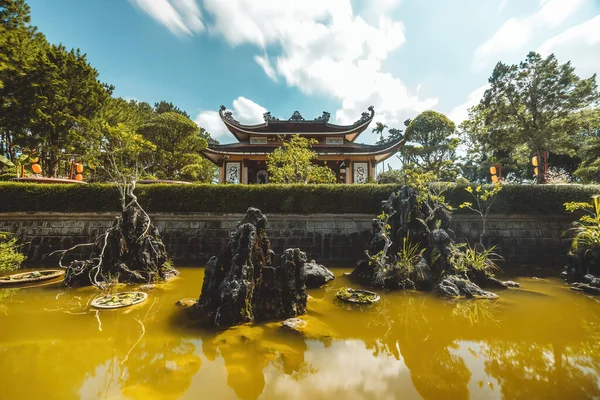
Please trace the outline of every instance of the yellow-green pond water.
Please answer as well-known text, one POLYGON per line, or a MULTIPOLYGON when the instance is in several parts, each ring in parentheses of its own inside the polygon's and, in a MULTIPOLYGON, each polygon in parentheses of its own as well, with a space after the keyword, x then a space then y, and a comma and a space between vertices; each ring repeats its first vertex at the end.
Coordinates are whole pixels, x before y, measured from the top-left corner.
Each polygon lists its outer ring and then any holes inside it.
POLYGON ((180 277, 152 291, 147 301, 136 306, 114 310, 93 311, 86 304, 101 292, 92 288, 66 290, 61 287, 33 288, 0 292, 0 399, 308 399, 462 399, 471 398, 574 399, 600 397, 600 304, 594 299, 571 291, 558 279, 518 279, 523 289, 500 292, 500 300, 447 301, 427 293, 382 292, 380 305, 362 309, 341 304, 334 299, 339 286, 354 286, 342 275, 348 269, 333 269, 337 279, 324 288, 309 290, 307 337, 283 330, 277 322, 239 327, 217 332, 187 326, 175 301, 185 297, 198 298, 203 278, 202 268, 182 268, 180 277))

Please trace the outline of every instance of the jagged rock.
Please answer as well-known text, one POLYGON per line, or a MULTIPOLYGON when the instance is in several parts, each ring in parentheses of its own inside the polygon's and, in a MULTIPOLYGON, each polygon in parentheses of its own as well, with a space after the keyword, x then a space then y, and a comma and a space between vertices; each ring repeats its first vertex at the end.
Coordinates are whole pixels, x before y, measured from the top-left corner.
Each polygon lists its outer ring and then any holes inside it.
POLYGON ((496 299, 498 296, 494 293, 482 289, 474 283, 466 279, 461 278, 455 275, 450 275, 442 280, 437 287, 438 292, 449 297, 458 297, 463 296, 467 298, 477 298, 496 299))
POLYGON ((596 295, 600 295, 600 288, 596 286, 591 286, 593 285, 577 282, 576 282, 572 284, 571 289, 575 291, 580 291, 589 294, 596 295))
POLYGON ((102 287, 112 279, 117 279, 122 283, 145 283, 163 280, 178 274, 176 270, 169 265, 168 255, 164 244, 157 229, 152 224, 149 217, 136 201, 132 201, 114 221, 112 226, 96 240, 92 247, 92 254, 89 260, 76 260, 66 267, 64 284, 68 286, 81 286, 93 284, 102 287))
POLYGON ((433 288, 435 278, 448 268, 448 260, 450 256, 454 233, 449 230, 451 222, 451 216, 443 206, 433 206, 428 203, 418 204, 417 199, 417 193, 412 187, 404 186, 398 192, 392 193, 388 199, 382 203, 382 213, 388 216, 387 222, 378 218, 373 220, 373 235, 367 247, 367 253, 369 257, 377 256, 376 262, 370 259, 358 261, 356 269, 348 276, 354 280, 364 285, 378 288, 393 289, 414 289, 427 290, 433 288), (399 254, 405 245, 409 246, 416 245, 421 252, 417 262, 409 268, 398 265, 399 254), (385 257, 378 256, 388 245, 385 257))
POLYGON ((274 318, 281 319, 300 315, 306 312, 307 296, 303 273, 306 255, 298 249, 286 249, 277 266, 275 256, 270 247, 270 242, 265 230, 268 220, 257 208, 249 208, 244 218, 238 225, 229 242, 223 249, 218 257, 212 257, 207 264, 201 293, 198 303, 199 310, 205 314, 215 326, 231 326, 274 318))
POLYGON ((583 248, 569 254, 568 264, 566 265, 565 270, 561 273, 561 277, 572 284, 572 290, 600 296, 600 248, 593 248, 581 247, 583 248))
POLYGON ((318 264, 313 260, 304 264, 304 269, 303 271, 307 288, 317 288, 322 286, 335 278, 334 274, 328 269, 322 265, 318 264))
POLYGON ((566 280, 570 282, 585 282, 584 276, 589 275, 596 277, 596 276, 600 276, 600 248, 583 248, 578 251, 569 254, 569 259, 563 275, 566 280))
POLYGON ((414 270, 411 276, 411 280, 415 283, 415 287, 420 290, 428 290, 432 288, 433 284, 433 277, 430 268, 424 258, 421 257, 420 261, 414 266, 414 270))

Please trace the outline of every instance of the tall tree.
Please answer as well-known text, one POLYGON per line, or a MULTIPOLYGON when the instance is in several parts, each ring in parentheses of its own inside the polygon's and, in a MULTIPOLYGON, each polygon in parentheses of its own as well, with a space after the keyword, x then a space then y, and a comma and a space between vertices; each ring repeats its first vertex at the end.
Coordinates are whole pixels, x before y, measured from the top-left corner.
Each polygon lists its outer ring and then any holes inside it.
POLYGON ((375 133, 380 135, 380 137, 379 141, 382 142, 383 142, 383 133, 386 128, 388 128, 389 127, 381 122, 376 122, 376 126, 372 129, 372 133, 375 133))
POLYGON ((154 108, 154 109, 157 114, 160 114, 168 112, 174 112, 182 115, 188 118, 190 118, 189 114, 186 112, 180 109, 171 102, 162 101, 155 103, 154 108))
POLYGON ((456 135, 456 128, 454 123, 443 114, 429 110, 420 114, 410 122, 405 132, 405 139, 407 142, 401 150, 401 154, 406 162, 413 165, 423 172, 433 172, 438 179, 447 180, 451 180, 455 178, 457 173, 457 168, 454 162, 456 155, 456 149, 460 141, 456 135))
POLYGON ((581 163, 575 172, 574 175, 585 183, 592 183, 590 182, 600 183, 600 108, 597 108, 589 110, 585 110, 580 113, 581 123, 582 128, 578 140, 581 145, 581 151, 578 153, 581 159, 581 163))
POLYGON ((207 147, 207 141, 202 135, 201 129, 192 121, 181 113, 173 112, 166 112, 154 116, 148 123, 140 127, 139 131, 150 141, 157 146, 155 165, 153 169, 157 176, 164 178, 176 179, 181 178, 195 179, 207 182, 211 182, 216 171, 215 167, 211 163, 200 156, 199 152, 207 147))
POLYGON ((98 72, 87 62, 86 55, 77 50, 68 51, 63 45, 48 45, 42 55, 36 62, 34 70, 26 77, 33 90, 35 113, 36 117, 31 127, 31 135, 25 139, 33 146, 39 147, 42 152, 42 160, 46 162, 45 169, 48 176, 53 177, 57 176, 61 152, 83 154, 91 146, 101 140, 101 137, 92 135, 89 126, 92 120, 101 109, 106 99, 114 88, 98 81, 98 72))
MULTIPOLYGON (((545 58, 534 52, 530 52, 524 61, 515 66, 498 62, 489 80, 490 88, 486 90, 479 104, 470 110, 469 119, 460 126, 477 141, 487 144, 492 148, 510 152, 522 145, 526 145, 531 155, 537 155, 539 160, 543 152, 562 154, 573 153, 573 141, 579 129, 578 111, 597 103, 599 96, 597 89, 595 74, 587 79, 579 79, 571 63, 559 64, 553 53, 545 58)), ((543 174, 538 174, 538 183, 543 182, 543 174)))
POLYGON ((276 149, 272 153, 268 155, 267 167, 269 175, 269 180, 273 183, 284 183, 288 184, 297 183, 335 183, 336 179, 335 175, 331 169, 325 166, 316 165, 317 154, 312 149, 312 144, 318 142, 314 139, 310 139, 302 137, 298 135, 293 135, 290 140, 282 140, 282 146, 276 149))
POLYGON ((17 143, 18 138, 26 135, 30 122, 35 116, 34 110, 30 106, 32 99, 32 89, 28 84, 26 78, 30 73, 46 42, 44 36, 37 32, 36 28, 30 25, 30 9, 23 0, 0 0, 0 154, 15 162, 19 151, 17 143))

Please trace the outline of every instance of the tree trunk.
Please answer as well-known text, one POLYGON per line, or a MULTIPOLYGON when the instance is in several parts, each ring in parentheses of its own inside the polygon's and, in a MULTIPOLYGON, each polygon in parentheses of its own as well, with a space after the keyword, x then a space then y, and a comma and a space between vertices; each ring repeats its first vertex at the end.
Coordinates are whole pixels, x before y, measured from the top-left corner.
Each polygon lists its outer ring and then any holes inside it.
POLYGON ((45 173, 47 177, 52 178, 57 178, 60 161, 60 155, 58 149, 50 149, 47 153, 47 158, 46 156, 47 163, 45 173))
POLYGON ((544 165, 544 161, 542 156, 544 151, 538 150, 535 154, 537 158, 538 162, 537 168, 538 172, 537 176, 536 177, 536 184, 544 184, 545 182, 544 165))

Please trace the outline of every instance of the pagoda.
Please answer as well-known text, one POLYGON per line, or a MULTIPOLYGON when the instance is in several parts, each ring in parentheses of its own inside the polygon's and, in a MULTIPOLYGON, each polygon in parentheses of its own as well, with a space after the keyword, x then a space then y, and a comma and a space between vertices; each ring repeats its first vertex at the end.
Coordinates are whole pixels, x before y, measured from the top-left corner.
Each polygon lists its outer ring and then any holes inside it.
POLYGON ((219 167, 219 183, 250 184, 268 183, 269 179, 266 162, 268 154, 281 146, 281 141, 290 135, 298 134, 303 137, 316 139, 318 143, 313 145, 312 149, 318 156, 316 163, 332 168, 338 183, 365 183, 368 178, 376 178, 376 165, 392 156, 404 143, 402 137, 392 142, 376 145, 370 145, 355 143, 360 134, 369 126, 375 115, 373 105, 352 125, 338 125, 329 123, 330 113, 324 111, 321 116, 311 120, 304 119, 299 111, 294 111, 291 117, 286 120, 275 118, 268 112, 263 114, 264 123, 253 125, 243 125, 234 119, 232 112, 221 106, 219 112, 222 121, 239 143, 219 144, 209 143, 208 147, 201 151, 202 155, 219 167))

